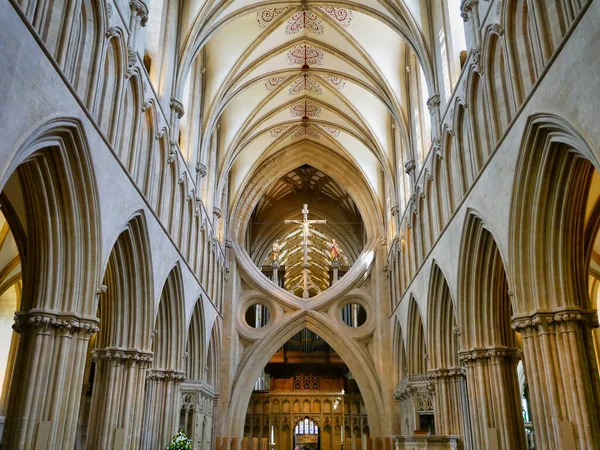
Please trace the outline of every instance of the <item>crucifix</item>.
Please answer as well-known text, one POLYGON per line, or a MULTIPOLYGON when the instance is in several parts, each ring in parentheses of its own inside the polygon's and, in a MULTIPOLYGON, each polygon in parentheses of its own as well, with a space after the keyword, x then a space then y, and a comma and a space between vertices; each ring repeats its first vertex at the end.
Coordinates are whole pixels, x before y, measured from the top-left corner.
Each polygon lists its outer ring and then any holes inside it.
POLYGON ((309 225, 316 224, 325 224, 327 220, 309 220, 308 217, 309 212, 307 204, 304 204, 302 209, 303 219, 302 221, 296 220, 285 220, 285 224, 303 224, 303 294, 302 298, 309 298, 309 270, 310 266, 308 262, 309 229, 309 225))

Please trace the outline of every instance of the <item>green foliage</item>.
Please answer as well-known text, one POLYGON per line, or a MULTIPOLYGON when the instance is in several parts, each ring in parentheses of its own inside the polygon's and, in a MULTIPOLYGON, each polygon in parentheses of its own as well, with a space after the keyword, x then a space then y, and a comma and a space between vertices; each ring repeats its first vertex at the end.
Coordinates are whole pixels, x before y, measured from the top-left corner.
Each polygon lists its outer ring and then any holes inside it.
POLYGON ((193 450, 192 442, 186 435, 183 430, 179 430, 179 431, 173 438, 171 442, 167 448, 167 450, 193 450))

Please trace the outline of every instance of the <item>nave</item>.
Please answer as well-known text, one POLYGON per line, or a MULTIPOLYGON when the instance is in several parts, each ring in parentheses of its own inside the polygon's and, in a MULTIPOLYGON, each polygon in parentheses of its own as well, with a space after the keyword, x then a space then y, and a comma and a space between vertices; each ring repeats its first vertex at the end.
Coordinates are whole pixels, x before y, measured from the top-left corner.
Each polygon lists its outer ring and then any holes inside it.
POLYGON ((379 450, 454 449, 527 450, 600 449, 600 334, 597 311, 600 286, 600 128, 595 120, 600 106, 599 0, 385 0, 345 1, 198 0, 10 0, 0 3, 0 118, 0 431, 3 450, 166 449, 180 430, 188 448, 207 450, 379 450))

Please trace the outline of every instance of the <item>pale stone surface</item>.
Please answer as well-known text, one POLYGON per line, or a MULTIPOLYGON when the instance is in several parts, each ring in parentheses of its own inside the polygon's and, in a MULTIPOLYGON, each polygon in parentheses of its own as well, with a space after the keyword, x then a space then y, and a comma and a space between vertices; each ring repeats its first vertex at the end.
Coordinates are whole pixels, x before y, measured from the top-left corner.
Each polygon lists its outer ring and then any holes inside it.
MULTIPOLYGON (((190 434, 196 449, 267 449, 265 436, 244 437, 244 425, 253 385, 273 353, 305 327, 325 339, 346 364, 360 387, 369 439, 339 445, 349 450, 482 448, 527 449, 535 439, 536 449, 600 448, 600 403, 598 306, 600 197, 600 76, 600 4, 599 0, 381 1, 304 5, 316 16, 313 29, 293 20, 298 2, 271 5, 245 2, 63 1, 12 0, 0 4, 0 174, 2 221, 0 232, 0 381, 0 431, 5 449, 163 449, 180 426, 190 434), (304 164, 316 167, 342 188, 313 201, 323 218, 349 195, 365 227, 350 237, 363 243, 349 271, 328 289, 307 300, 279 288, 262 274, 253 250, 269 249, 281 230, 266 224, 255 237, 251 230, 254 211, 261 201, 273 201, 268 217, 281 223, 294 189, 276 201, 277 182, 304 164), (367 311, 366 324, 350 329, 341 320, 341 309, 353 302, 367 311), (243 320, 248 307, 260 303, 270 310, 269 324, 255 330, 243 320), (433 436, 416 435, 422 416, 435 417, 433 436), (522 394, 527 393, 529 424, 523 423, 522 394)), ((276 420, 272 413, 259 415, 266 426, 276 420)))

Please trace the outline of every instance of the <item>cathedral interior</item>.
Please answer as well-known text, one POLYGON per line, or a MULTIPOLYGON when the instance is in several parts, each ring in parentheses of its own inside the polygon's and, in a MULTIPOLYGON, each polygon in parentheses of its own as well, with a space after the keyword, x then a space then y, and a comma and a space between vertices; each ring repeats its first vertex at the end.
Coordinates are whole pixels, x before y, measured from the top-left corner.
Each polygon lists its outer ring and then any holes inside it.
POLYGON ((600 450, 600 335, 597 311, 600 287, 600 0, 3 0, 0 7, 0 448, 6 450, 600 450))

